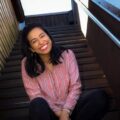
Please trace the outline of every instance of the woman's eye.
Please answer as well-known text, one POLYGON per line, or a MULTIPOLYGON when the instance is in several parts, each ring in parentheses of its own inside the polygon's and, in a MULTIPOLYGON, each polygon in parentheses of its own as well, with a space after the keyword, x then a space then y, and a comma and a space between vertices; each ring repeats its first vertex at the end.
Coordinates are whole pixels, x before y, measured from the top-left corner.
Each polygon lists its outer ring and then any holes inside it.
POLYGON ((43 34, 39 36, 41 37, 39 38, 42 38, 46 35, 43 34))
POLYGON ((33 39, 32 44, 36 43, 36 40, 34 40, 33 39))

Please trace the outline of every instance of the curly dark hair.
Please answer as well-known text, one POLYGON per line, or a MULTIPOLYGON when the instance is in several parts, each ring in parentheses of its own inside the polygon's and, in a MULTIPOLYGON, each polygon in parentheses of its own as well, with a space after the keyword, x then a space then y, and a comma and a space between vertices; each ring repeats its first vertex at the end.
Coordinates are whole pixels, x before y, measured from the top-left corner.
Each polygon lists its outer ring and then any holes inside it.
POLYGON ((43 73, 45 69, 45 67, 44 63, 37 53, 33 53, 29 48, 30 48, 30 45, 28 40, 27 37, 30 31, 34 28, 38 27, 44 31, 50 38, 52 42, 52 48, 50 54, 50 61, 53 65, 57 65, 57 64, 61 63, 60 58, 61 56, 62 58, 61 53, 62 55, 63 51, 67 50, 66 48, 55 44, 55 43, 52 37, 47 30, 47 29, 40 24, 36 23, 34 23, 26 25, 22 32, 22 44, 21 48, 23 56, 24 57, 28 58, 26 60, 25 67, 26 71, 30 77, 35 77, 39 75, 41 74, 39 73, 43 73), (38 63, 41 67, 41 72, 38 68, 38 63))

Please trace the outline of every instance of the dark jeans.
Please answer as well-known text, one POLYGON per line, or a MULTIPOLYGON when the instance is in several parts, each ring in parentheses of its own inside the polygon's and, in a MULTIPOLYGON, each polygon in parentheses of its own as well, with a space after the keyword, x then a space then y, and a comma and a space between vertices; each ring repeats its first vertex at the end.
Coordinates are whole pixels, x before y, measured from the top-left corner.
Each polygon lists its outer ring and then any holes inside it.
MULTIPOLYGON (((71 120, 101 120, 104 116, 108 109, 108 98, 105 92, 101 90, 90 90, 92 91, 84 92, 82 93, 72 113, 70 117, 71 117, 71 120)), ((58 118, 50 108, 47 102, 42 98, 35 98, 35 99, 31 101, 30 105, 29 114, 30 120, 59 120, 58 118)))

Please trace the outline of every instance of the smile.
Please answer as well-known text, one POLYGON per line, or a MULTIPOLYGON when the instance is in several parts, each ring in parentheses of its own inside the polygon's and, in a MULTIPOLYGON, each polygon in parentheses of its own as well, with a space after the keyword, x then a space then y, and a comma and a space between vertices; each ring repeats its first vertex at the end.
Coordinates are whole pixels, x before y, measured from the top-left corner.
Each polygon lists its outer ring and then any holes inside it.
POLYGON ((48 46, 46 43, 45 45, 40 48, 42 50, 46 50, 48 46))

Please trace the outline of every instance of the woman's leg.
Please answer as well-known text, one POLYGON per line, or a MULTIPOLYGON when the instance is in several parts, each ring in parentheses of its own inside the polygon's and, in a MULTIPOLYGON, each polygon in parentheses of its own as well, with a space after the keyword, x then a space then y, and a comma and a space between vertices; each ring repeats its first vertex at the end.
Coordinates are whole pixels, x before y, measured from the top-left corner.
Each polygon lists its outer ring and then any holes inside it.
POLYGON ((109 103, 108 101, 108 97, 106 93, 102 90, 93 90, 86 92, 82 93, 76 105, 75 109, 74 109, 72 114, 71 117, 72 120, 101 120, 105 114, 107 112, 109 103))
POLYGON ((50 108, 47 102, 42 98, 36 98, 32 100, 30 104, 29 112, 29 116, 30 120, 58 120, 54 113, 50 108))

